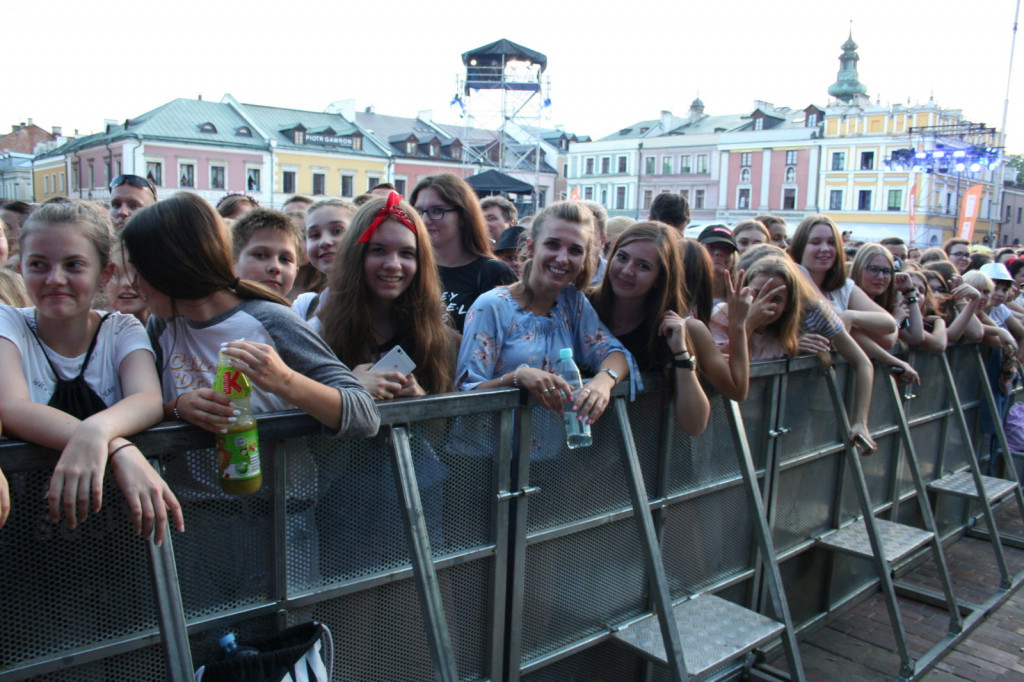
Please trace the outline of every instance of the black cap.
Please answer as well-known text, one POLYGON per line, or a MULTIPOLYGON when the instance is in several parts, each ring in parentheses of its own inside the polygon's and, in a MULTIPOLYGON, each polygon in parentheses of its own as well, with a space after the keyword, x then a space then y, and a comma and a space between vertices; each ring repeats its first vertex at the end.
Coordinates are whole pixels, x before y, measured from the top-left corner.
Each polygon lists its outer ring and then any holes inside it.
POLYGON ((502 232, 495 248, 495 251, 501 251, 517 249, 519 245, 519 238, 526 230, 525 226, 516 225, 508 228, 502 232))
POLYGON ((731 232, 726 226, 719 224, 714 224, 703 229, 698 238, 699 242, 705 245, 716 243, 729 244, 734 250, 738 250, 738 246, 731 232))

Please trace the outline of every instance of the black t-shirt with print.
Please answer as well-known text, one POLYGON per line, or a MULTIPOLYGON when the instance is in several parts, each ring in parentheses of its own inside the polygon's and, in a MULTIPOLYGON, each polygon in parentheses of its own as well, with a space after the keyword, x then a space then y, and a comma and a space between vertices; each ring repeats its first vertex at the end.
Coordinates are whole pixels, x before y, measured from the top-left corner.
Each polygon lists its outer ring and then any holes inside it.
POLYGON ((511 284, 517 281, 515 274, 504 262, 489 258, 480 258, 470 263, 457 267, 438 267, 442 283, 442 297, 446 312, 451 318, 457 330, 462 333, 466 314, 478 296, 498 286, 511 284))

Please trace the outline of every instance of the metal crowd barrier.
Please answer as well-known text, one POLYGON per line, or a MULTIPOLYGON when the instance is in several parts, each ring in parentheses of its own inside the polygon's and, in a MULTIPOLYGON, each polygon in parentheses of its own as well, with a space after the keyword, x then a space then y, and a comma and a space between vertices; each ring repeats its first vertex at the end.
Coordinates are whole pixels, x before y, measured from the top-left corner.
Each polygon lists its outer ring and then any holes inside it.
MULTIPOLYGON (((959 473, 990 487, 971 464, 987 385, 976 346, 956 346, 944 356, 912 356, 924 382, 911 397, 877 371, 870 424, 880 452, 851 460, 841 399, 850 388, 845 364, 826 372, 815 357, 753 365, 750 396, 739 406, 714 395, 710 427, 695 439, 675 429, 659 376, 645 377, 648 389, 628 404, 621 386, 587 449, 566 450, 559 418, 522 402, 515 389, 445 395, 381 404, 383 430, 375 439, 329 440, 306 414, 280 413, 260 418, 265 487, 253 496, 222 495, 215 484, 210 435, 188 426, 161 424, 135 439, 171 484, 184 508, 186 529, 157 548, 132 534, 121 496, 108 476, 104 508, 73 532, 47 521, 43 496, 57 454, 19 442, 0 443, 0 465, 10 480, 14 509, 0 535, 0 680, 184 680, 216 653, 218 636, 234 630, 241 641, 313 618, 330 626, 336 646, 335 680, 543 680, 708 679, 744 673, 764 679, 804 679, 796 640, 879 589, 942 603, 945 597, 889 581, 888 558, 833 550, 840 533, 897 522, 953 543, 981 516, 991 524, 991 506, 969 495, 926 494, 935 505, 921 503, 922 491, 959 473), (774 666, 764 661, 778 649, 785 653, 774 666)), ((922 560, 942 546, 918 542, 901 560, 922 560)), ((1000 592, 1022 581, 1006 572, 998 533, 990 534, 1004 569, 1000 592)), ((913 654, 898 644, 902 678, 915 674, 913 654)), ((951 631, 963 628, 963 603, 952 605, 951 631)), ((893 633, 900 643, 902 625, 896 612, 893 633)))

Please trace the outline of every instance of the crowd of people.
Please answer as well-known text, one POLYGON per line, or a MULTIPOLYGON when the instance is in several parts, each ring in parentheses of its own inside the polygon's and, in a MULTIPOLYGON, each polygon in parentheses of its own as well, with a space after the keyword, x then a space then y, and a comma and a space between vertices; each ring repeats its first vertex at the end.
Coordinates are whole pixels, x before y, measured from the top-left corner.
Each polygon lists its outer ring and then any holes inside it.
MULTIPOLYGON (((15 201, 0 205, 3 233, 0 246, 0 364, 8 389, 0 394, 0 419, 7 435, 61 451, 46 494, 50 519, 73 528, 101 508, 107 464, 128 504, 137 532, 160 543, 168 525, 184 530, 180 492, 158 475, 129 437, 161 421, 183 421, 214 433, 225 433, 240 413, 227 397, 211 388, 219 351, 255 386, 251 404, 256 413, 299 408, 318 420, 329 437, 372 437, 380 427, 375 401, 500 387, 526 390, 558 425, 567 403, 591 425, 607 411, 615 384, 628 381, 631 397, 642 385, 642 374, 663 372, 677 427, 696 436, 709 424, 711 390, 737 402, 747 398, 751 362, 815 354, 826 364, 835 351, 851 365, 854 382, 850 440, 867 454, 876 449, 867 424, 875 361, 902 382, 921 382, 913 367, 899 357, 902 346, 939 354, 960 338, 992 346, 993 384, 1003 396, 1015 379, 1024 332, 1024 254, 1007 248, 984 254, 960 238, 923 251, 894 237, 860 245, 823 213, 806 217, 793 230, 779 217, 766 214, 733 226, 709 225, 694 239, 683 236, 690 219, 686 198, 667 193, 654 198, 647 221, 613 217, 595 202, 561 201, 521 220, 514 204, 500 196, 479 199, 462 178, 448 172, 421 179, 406 200, 385 182, 353 201, 291 197, 278 212, 244 194, 228 193, 215 206, 189 192, 158 201, 157 188, 143 176, 120 175, 111 182, 109 205, 62 198, 37 206, 15 201), (576 391, 554 371, 562 348, 569 348, 590 379, 576 391), (376 361, 398 346, 415 365, 412 372, 374 369, 376 361)), ((190 463, 195 488, 216 495, 212 464, 190 463)), ((0 471, 0 527, 12 508, 7 482, 0 471)), ((553 439, 534 448, 538 458, 555 457, 562 441, 553 439)))

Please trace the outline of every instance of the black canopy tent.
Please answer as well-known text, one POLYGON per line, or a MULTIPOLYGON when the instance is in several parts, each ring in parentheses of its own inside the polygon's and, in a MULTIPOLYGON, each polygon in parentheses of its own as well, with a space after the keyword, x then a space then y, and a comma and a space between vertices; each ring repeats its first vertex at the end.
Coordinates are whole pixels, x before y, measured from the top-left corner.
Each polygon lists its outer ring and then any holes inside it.
POLYGON ((534 213, 533 186, 509 175, 494 169, 491 169, 467 178, 466 182, 471 186, 480 198, 496 195, 518 195, 514 198, 507 196, 515 205, 521 218, 534 213), (523 199, 524 194, 527 198, 523 199))

